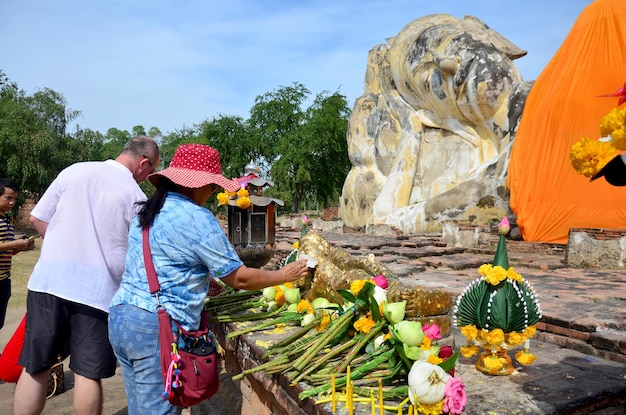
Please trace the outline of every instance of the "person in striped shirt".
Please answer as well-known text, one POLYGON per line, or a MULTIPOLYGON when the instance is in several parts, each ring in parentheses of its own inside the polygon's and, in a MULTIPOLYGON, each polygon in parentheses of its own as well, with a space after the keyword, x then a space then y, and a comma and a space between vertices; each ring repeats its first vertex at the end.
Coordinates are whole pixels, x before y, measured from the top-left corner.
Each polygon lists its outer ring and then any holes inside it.
POLYGON ((33 239, 15 239, 14 230, 7 213, 14 207, 19 191, 19 186, 14 182, 6 177, 0 180, 0 329, 4 326, 6 311, 11 293, 11 270, 12 256, 19 252, 26 250, 32 247, 34 243, 33 239))

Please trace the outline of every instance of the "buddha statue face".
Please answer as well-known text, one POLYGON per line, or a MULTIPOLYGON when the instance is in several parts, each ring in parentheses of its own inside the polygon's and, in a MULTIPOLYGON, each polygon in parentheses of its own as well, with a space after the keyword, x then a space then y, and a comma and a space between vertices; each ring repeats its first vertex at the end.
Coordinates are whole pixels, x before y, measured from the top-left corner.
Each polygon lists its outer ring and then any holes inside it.
POLYGON ((470 124, 478 124, 494 116, 506 101, 514 85, 522 81, 521 75, 511 60, 523 56, 526 52, 517 48, 500 35, 495 36, 493 31, 477 19, 458 19, 443 17, 417 34, 413 39, 403 38, 404 45, 399 49, 406 54, 401 58, 397 55, 396 61, 392 63, 395 84, 404 100, 417 109, 427 108, 438 117, 450 117, 464 121, 470 124))

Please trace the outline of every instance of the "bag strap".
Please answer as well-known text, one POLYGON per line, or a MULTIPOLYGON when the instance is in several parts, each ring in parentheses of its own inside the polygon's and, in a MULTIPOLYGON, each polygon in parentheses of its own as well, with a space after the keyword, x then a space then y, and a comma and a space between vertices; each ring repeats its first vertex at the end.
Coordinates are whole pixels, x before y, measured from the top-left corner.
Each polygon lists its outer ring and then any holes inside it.
POLYGON ((154 266, 150 250, 149 239, 149 227, 145 226, 142 230, 143 246, 143 252, 144 262, 147 274, 150 291, 151 294, 154 294, 160 291, 160 287, 154 266))

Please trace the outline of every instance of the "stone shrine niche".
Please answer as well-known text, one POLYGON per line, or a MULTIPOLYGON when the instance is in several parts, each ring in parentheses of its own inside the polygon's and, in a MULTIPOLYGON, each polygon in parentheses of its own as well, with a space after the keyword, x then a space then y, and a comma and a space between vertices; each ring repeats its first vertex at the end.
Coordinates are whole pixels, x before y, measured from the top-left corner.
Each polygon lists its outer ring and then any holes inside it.
POLYGON ((276 205, 284 206, 284 201, 263 195, 263 189, 274 185, 270 181, 259 176, 259 169, 257 165, 251 163, 246 166, 245 176, 235 179, 248 194, 244 196, 234 195, 228 199, 228 236, 242 262, 249 267, 260 268, 268 263, 276 253, 275 233, 277 212, 276 205), (242 205, 242 199, 246 199, 246 203, 242 205))
POLYGON ((365 93, 356 100, 350 120, 347 139, 352 167, 344 183, 340 203, 340 216, 347 226, 389 225, 398 228, 406 234, 440 231, 445 221, 477 219, 483 223, 500 218, 510 213, 506 183, 508 160, 516 129, 532 82, 525 82, 512 61, 527 54, 474 16, 466 16, 460 19, 445 14, 421 17, 409 24, 385 44, 378 45, 369 52, 365 81, 365 93))

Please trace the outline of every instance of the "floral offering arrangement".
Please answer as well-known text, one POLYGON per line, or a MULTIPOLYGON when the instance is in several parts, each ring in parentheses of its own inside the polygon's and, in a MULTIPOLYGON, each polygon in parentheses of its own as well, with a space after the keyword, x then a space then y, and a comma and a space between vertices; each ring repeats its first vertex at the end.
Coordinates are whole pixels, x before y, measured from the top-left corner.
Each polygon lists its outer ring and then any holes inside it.
POLYGON ((593 177, 616 156, 618 155, 617 150, 622 151, 626 150, 626 107, 619 109, 619 106, 626 102, 626 84, 614 94, 601 95, 607 97, 619 97, 618 106, 602 117, 600 124, 600 138, 596 140, 584 137, 571 147, 570 156, 570 162, 577 173, 586 177, 593 177))
MULTIPOLYGON (((348 289, 337 290, 343 299, 343 304, 330 302, 327 298, 303 299, 299 288, 289 283, 254 292, 225 292, 215 297, 207 298, 206 308, 213 321, 224 322, 258 321, 228 334, 228 338, 273 327, 288 336, 273 344, 264 344, 266 361, 233 377, 234 381, 253 373, 261 371, 271 374, 282 373, 293 384, 304 382, 307 386, 299 395, 299 399, 315 398, 318 404, 332 402, 333 413, 338 402, 344 402, 350 414, 358 403, 385 410, 392 410, 397 413, 460 415, 468 401, 462 379, 454 374, 459 353, 447 345, 441 346, 436 342, 442 338, 439 326, 405 319, 406 301, 388 303, 386 294, 389 281, 381 274, 371 278, 354 280, 348 289)), ((292 252, 286 261, 296 260, 297 255, 292 252)))
POLYGON ((468 343, 460 349, 464 357, 471 357, 483 350, 476 364, 476 368, 484 373, 492 375, 509 375, 515 372, 512 361, 508 354, 509 350, 521 348, 515 356, 517 362, 523 365, 532 364, 537 357, 529 353, 530 339, 536 334, 536 324, 542 316, 540 305, 532 286, 509 265, 504 236, 510 231, 510 224, 506 217, 499 223, 499 240, 493 264, 483 264, 478 271, 480 277, 470 283, 459 296, 453 310, 454 314, 453 322, 460 330, 468 343))
POLYGON ((217 194, 217 200, 220 205, 227 205, 231 200, 236 201, 236 206, 241 209, 248 209, 251 205, 251 201, 249 197, 249 191, 245 187, 241 187, 237 192, 230 192, 224 191, 217 194))

